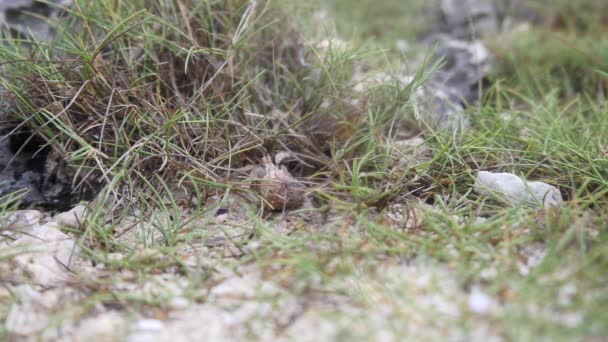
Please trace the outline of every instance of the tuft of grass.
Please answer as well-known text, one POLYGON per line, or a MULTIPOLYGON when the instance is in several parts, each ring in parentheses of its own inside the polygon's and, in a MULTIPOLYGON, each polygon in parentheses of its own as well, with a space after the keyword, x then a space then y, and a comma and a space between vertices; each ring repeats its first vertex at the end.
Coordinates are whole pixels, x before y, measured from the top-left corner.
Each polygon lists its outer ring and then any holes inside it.
MULTIPOLYGON (((266 1, 235 1, 225 4, 208 1, 184 2, 140 1, 126 3, 80 1, 70 9, 69 17, 52 45, 38 44, 26 51, 17 40, 8 39, 0 51, 4 72, 2 82, 13 94, 15 99, 10 118, 28 125, 72 165, 75 184, 92 189, 102 185, 157 186, 156 179, 149 178, 153 173, 161 179, 187 183, 204 196, 228 178, 234 171, 257 162, 262 155, 284 150, 290 151, 312 169, 306 175, 316 172, 326 177, 337 172, 332 161, 334 150, 346 155, 359 154, 371 134, 384 129, 395 103, 405 100, 413 87, 396 90, 376 102, 372 99, 352 104, 358 95, 352 91, 351 71, 358 52, 333 48, 323 52, 313 50, 286 20, 279 20, 284 13, 266 1), (368 127, 367 120, 373 120, 371 128, 358 131, 357 126, 368 127)), ((129 196, 114 190, 115 199, 129 196)))
MULTIPOLYGON (((289 170, 306 181, 319 206, 341 204, 346 208, 383 207, 409 185, 409 171, 391 165, 399 156, 387 143, 409 119, 404 115, 394 115, 426 77, 420 72, 409 85, 382 81, 372 89, 357 92, 353 74, 368 53, 346 46, 317 47, 298 31, 284 7, 267 1, 163 1, 141 0, 126 2, 77 0, 59 24, 57 35, 52 43, 25 41, 23 37, 5 36, 0 47, 1 83, 12 95, 8 117, 15 125, 25 125, 46 142, 45 147, 68 161, 66 167, 75 190, 96 194, 84 231, 71 231, 94 263, 107 263, 109 253, 119 252, 134 256, 139 248, 157 248, 169 256, 185 241, 200 238, 200 229, 192 229, 191 223, 210 218, 221 203, 214 202, 233 193, 244 194, 243 179, 262 156, 288 150, 299 161, 289 170), (115 230, 128 217, 135 220, 132 228, 140 233, 136 245, 126 244, 115 230)), ((156 264, 136 258, 117 263, 125 268, 164 268, 174 262, 156 264)))

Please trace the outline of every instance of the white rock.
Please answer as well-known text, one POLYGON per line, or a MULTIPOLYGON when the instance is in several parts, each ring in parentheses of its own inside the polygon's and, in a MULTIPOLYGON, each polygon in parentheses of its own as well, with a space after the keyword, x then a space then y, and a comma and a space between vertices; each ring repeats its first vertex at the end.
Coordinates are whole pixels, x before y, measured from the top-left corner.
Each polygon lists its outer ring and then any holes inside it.
POLYGON ((86 222, 86 216, 88 212, 87 208, 82 205, 78 205, 74 207, 74 208, 67 212, 62 213, 55 215, 54 220, 56 222, 60 225, 63 226, 76 229, 82 228, 86 222))
POLYGON ((14 304, 11 308, 5 322, 5 327, 10 333, 18 335, 30 335, 41 331, 48 323, 49 317, 43 313, 36 310, 32 310, 32 308, 25 304, 14 304))
POLYGON ((162 321, 154 319, 142 319, 136 322, 136 330, 142 332, 150 332, 159 331, 163 329, 164 328, 164 324, 162 321))
POLYGON ((488 220, 488 218, 484 217, 476 217, 474 221, 474 224, 476 224, 480 225, 486 223, 488 220))
POLYGON ((124 258, 124 254, 120 253, 109 253, 107 259, 111 262, 119 262, 123 260, 124 258))
POLYGON ((492 280, 496 278, 498 274, 498 271, 493 267, 489 267, 484 269, 479 273, 480 278, 484 279, 485 280, 492 280))
POLYGON ((35 334, 40 332, 48 325, 52 315, 50 312, 56 309, 57 305, 63 301, 55 291, 62 291, 65 289, 48 290, 43 293, 28 284, 18 286, 13 289, 13 293, 18 302, 12 305, 5 322, 4 327, 12 334, 24 336, 35 334))
POLYGON ((170 301, 169 305, 171 309, 176 310, 183 310, 187 309, 190 303, 186 298, 182 297, 175 297, 170 301))
POLYGON ((397 141, 394 142, 394 146, 404 149, 414 149, 420 147, 425 143, 425 139, 422 139, 424 138, 418 136, 410 139, 401 140, 397 141))
POLYGON ((229 215, 227 214, 221 214, 216 217, 215 221, 220 224, 228 222, 229 219, 229 215))
POLYGON ((559 289, 558 295, 557 298, 557 302, 562 306, 570 306, 574 297, 577 293, 577 288, 575 284, 573 283, 567 283, 559 289))
POLYGON ((484 314, 489 312, 495 305, 494 300, 488 295, 483 292, 478 288, 474 287, 471 292, 468 299, 468 305, 470 310, 475 313, 480 314, 484 314))
POLYGON ((85 319, 81 322, 74 333, 73 341, 113 341, 120 340, 123 335, 124 337, 125 329, 125 319, 119 312, 113 311, 109 311, 96 316, 85 319))
POLYGON ((347 47, 348 45, 345 41, 338 38, 332 38, 330 39, 325 39, 317 43, 315 47, 321 52, 325 53, 329 52, 329 50, 333 48, 336 49, 343 49, 347 47))
POLYGON ((515 206, 520 205, 535 207, 552 207, 557 206, 563 202, 561 194, 557 188, 548 184, 540 182, 528 182, 513 174, 507 173, 494 173, 483 171, 479 171, 474 187, 474 191, 481 195, 494 197, 515 206))
POLYGON ((6 223, 5 228, 11 230, 26 230, 34 227, 39 225, 43 217, 42 213, 36 210, 20 210, 15 212, 2 223, 6 223))
POLYGON ((409 48, 411 47, 407 40, 401 39, 400 39, 395 42, 396 46, 400 52, 406 52, 411 49, 409 48))
POLYGON ((59 230, 59 226, 55 222, 51 222, 35 228, 30 231, 28 235, 23 236, 13 242, 9 248, 14 248, 17 255, 12 259, 13 271, 17 277, 24 279, 28 279, 34 283, 47 287, 58 285, 69 278, 69 273, 67 269, 70 265, 78 252, 75 241, 59 230))
POLYGON ((127 339, 128 342, 138 342, 169 341, 163 334, 166 329, 164 324, 162 321, 154 319, 142 319, 137 321, 135 325, 135 330, 127 339))
POLYGON ((246 274, 241 277, 237 276, 229 278, 212 288, 210 292, 210 298, 216 299, 227 298, 251 298, 255 296, 256 285, 259 281, 258 277, 248 274, 246 274))
POLYGON ((562 324, 569 328, 574 328, 581 325, 583 323, 585 319, 585 315, 581 312, 567 312, 565 313, 560 315, 560 320, 562 324))

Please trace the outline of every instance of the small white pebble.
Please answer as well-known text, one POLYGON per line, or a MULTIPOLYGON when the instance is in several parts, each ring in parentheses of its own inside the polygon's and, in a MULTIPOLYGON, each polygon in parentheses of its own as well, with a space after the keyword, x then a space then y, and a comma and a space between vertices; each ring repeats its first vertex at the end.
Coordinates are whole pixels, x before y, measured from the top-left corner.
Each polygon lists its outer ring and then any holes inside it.
POLYGON ((229 217, 229 215, 227 214, 220 214, 222 215, 218 215, 215 220, 218 223, 226 223, 228 221, 229 217))
POLYGON ((396 45, 399 50, 399 51, 404 52, 408 51, 410 48, 410 44, 406 41, 408 40, 400 39, 396 41, 396 45))
POLYGON ((473 312, 479 314, 484 314, 490 311, 494 305, 494 300, 488 295, 483 292, 477 288, 473 288, 469 296, 468 303, 469 309, 473 312))
POLYGON ((574 297, 577 293, 577 288, 575 284, 571 283, 567 283, 559 289, 558 296, 557 295, 558 303, 562 306, 567 306, 571 304, 574 297))
POLYGON ((479 275, 482 279, 487 280, 492 280, 496 278, 498 272, 497 272, 496 268, 490 267, 489 268, 483 269, 480 273, 479 275))
POLYGON ((405 149, 414 149, 420 147, 425 143, 425 139, 421 137, 414 137, 414 138, 396 141, 394 142, 394 146, 398 148, 405 149))
POLYGON ((148 332, 159 331, 163 329, 164 325, 162 321, 154 319, 142 319, 136 322, 136 330, 142 332, 148 332))
POLYGON ((581 325, 584 321, 584 315, 580 312, 572 312, 570 313, 566 313, 561 315, 560 320, 566 327, 570 328, 574 328, 581 325))
POLYGON ((175 297, 170 301, 169 305, 171 309, 176 310, 183 310, 187 309, 190 303, 186 298, 182 297, 175 297))
POLYGON ((476 217, 474 221, 474 223, 480 225, 486 223, 488 220, 488 218, 482 217, 476 217))
POLYGON ((107 257, 109 262, 119 262, 123 260, 124 259, 124 255, 121 253, 109 253, 107 257))

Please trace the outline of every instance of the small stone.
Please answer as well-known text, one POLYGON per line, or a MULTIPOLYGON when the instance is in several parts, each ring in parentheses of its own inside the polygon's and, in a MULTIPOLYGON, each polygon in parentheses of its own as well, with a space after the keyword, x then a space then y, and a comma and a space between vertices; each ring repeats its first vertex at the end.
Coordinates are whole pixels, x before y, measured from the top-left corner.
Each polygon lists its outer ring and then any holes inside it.
POLYGON ((569 328, 574 328, 581 325, 584 321, 585 317, 583 313, 579 312, 568 312, 561 315, 560 320, 564 325, 565 326, 569 328))
POLYGON ((17 286, 13 290, 13 295, 19 300, 11 306, 3 326, 8 332, 15 335, 26 336, 35 334, 41 332, 48 324, 50 320, 49 309, 53 307, 56 303, 54 296, 47 296, 30 285, 25 284, 17 286))
POLYGON ((414 138, 396 141, 395 140, 394 146, 404 149, 414 149, 419 147, 423 145, 425 141, 426 140, 421 137, 414 137, 414 138))
POLYGON ((498 274, 498 271, 493 267, 488 267, 490 268, 483 269, 479 274, 480 278, 484 280, 488 281, 492 280, 496 278, 498 274))
POLYGON ((4 228, 11 230, 26 230, 34 227, 39 225, 43 217, 42 213, 36 210, 18 210, 7 219, 7 224, 4 228))
POLYGON ((554 207, 560 205, 563 201, 561 194, 557 188, 548 184, 540 182, 528 182, 513 174, 507 173, 494 173, 483 171, 479 171, 474 187, 474 191, 481 195, 493 197, 510 204, 514 206, 521 205, 532 207, 554 207))
POLYGON ((127 339, 127 341, 132 342, 140 342, 155 341, 159 340, 158 334, 162 333, 165 328, 164 322, 154 319, 142 319, 136 322, 134 331, 127 339))
POLYGON ((403 53, 409 51, 411 46, 410 45, 407 40, 400 39, 395 42, 395 43, 398 50, 403 53))
POLYGON ((123 260, 124 258, 124 254, 120 253, 111 253, 109 254, 108 254, 107 258, 109 262, 119 262, 123 260))
POLYGON ((474 287, 471 292, 469 296, 468 303, 469 309, 473 312, 479 314, 484 314, 489 312, 495 304, 493 299, 488 295, 483 292, 478 288, 474 287))
POLYGON ((82 320, 74 333, 74 341, 113 341, 120 340, 120 336, 124 335, 125 321, 119 312, 113 311, 109 311, 93 317, 82 320))
POLYGON ((89 210, 85 206, 81 205, 77 205, 70 211, 58 214, 54 217, 54 221, 58 223, 59 225, 71 228, 78 229, 82 228, 86 222, 86 216, 89 210))
POLYGON ((141 249, 134 252, 131 256, 130 260, 141 263, 148 264, 153 264, 161 261, 165 259, 165 255, 157 249, 149 248, 144 248, 146 249, 141 249))
POLYGON ((577 288, 575 284, 573 283, 567 283, 559 289, 557 299, 557 301, 560 305, 565 307, 571 305, 572 301, 574 297, 577 293, 577 288))
POLYGON ((481 225, 486 223, 487 221, 488 223, 488 218, 484 217, 476 217, 474 221, 474 224, 481 225))
POLYGON ((27 279, 34 283, 49 287, 61 283, 69 278, 69 268, 79 251, 74 240, 59 230, 59 226, 53 222, 32 229, 28 234, 23 236, 11 243, 11 247, 20 252, 11 260, 15 276, 27 279))
POLYGON ((169 305, 171 309, 176 310, 183 310, 187 309, 190 303, 186 298, 182 297, 175 297, 170 301, 169 305))
POLYGON ((215 220, 217 224, 218 223, 226 223, 229 219, 229 215, 227 214, 220 214, 222 215, 218 215, 215 220))
POLYGON ((154 332, 162 330, 164 328, 164 324, 162 321, 154 319, 142 319, 136 322, 136 330, 140 332, 154 332))
POLYGON ((6 330, 12 334, 24 336, 31 335, 41 331, 48 323, 49 318, 45 315, 33 310, 22 304, 14 304, 11 308, 4 324, 6 330))

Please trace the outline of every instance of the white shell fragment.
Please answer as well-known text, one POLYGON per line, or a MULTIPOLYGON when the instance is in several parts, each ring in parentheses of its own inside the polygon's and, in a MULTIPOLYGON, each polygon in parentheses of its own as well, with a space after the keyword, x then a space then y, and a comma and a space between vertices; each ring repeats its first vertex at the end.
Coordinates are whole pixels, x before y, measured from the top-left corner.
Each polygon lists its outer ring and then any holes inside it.
POLYGON ((495 198, 515 206, 520 205, 531 207, 552 207, 560 205, 563 201, 561 194, 557 188, 548 184, 541 182, 532 182, 526 181, 515 175, 510 173, 495 173, 484 171, 479 171, 474 187, 474 191, 478 194, 495 198))

